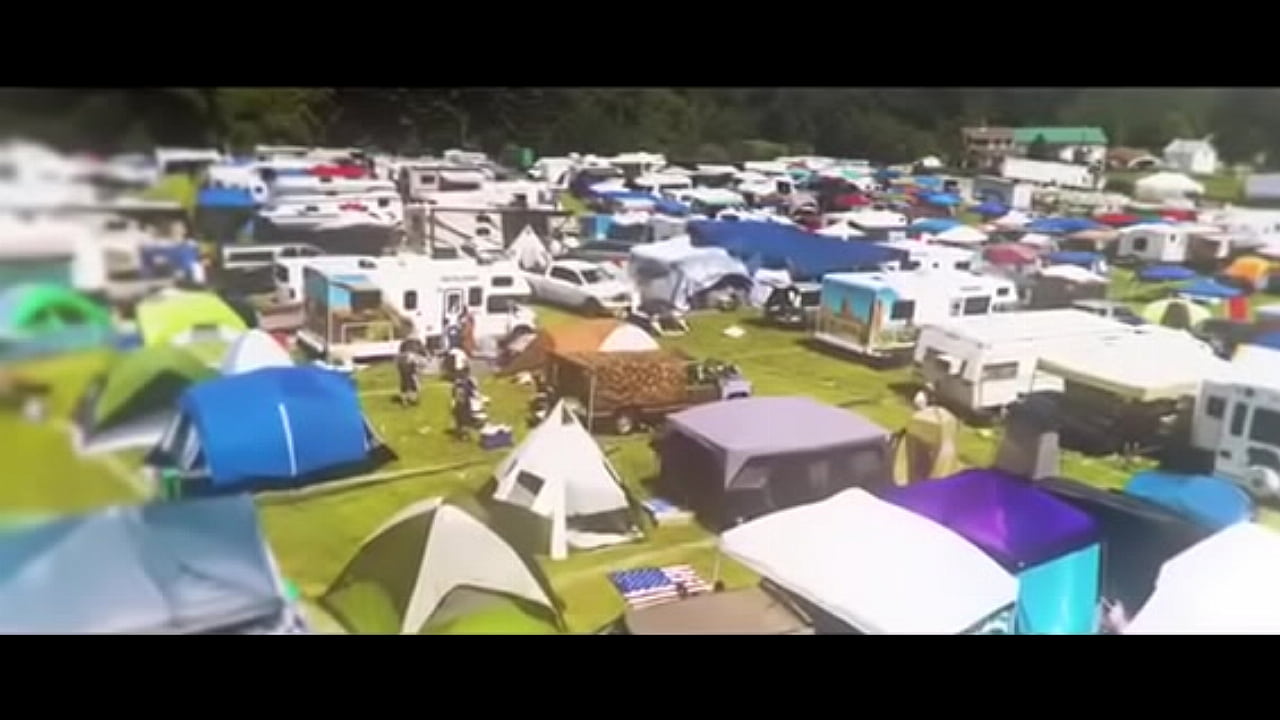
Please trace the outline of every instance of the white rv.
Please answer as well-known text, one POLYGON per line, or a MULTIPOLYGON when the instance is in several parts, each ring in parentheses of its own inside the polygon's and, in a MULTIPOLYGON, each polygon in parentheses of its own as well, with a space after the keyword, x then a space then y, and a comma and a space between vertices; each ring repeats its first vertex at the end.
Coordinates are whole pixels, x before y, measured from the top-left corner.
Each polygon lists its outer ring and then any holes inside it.
POLYGON ((940 398, 953 406, 980 413, 997 410, 1015 401, 1021 394, 1044 389, 1061 389, 1062 381, 1044 377, 1036 370, 1040 355, 1048 349, 1060 346, 1078 346, 1097 338, 1133 332, 1130 326, 1080 310, 1056 309, 1018 312, 950 320, 926 327, 921 331, 914 357, 916 372, 923 381, 932 385, 940 398))
POLYGON ((909 221, 904 214, 890 211, 878 210, 864 210, 850 212, 844 215, 845 223, 865 235, 867 239, 875 241, 883 241, 906 240, 909 221))
POLYGON ((317 256, 295 256, 277 258, 273 266, 273 300, 276 305, 285 306, 301 303, 304 296, 304 268, 313 267, 321 271, 357 273, 376 270, 378 257, 370 256, 347 255, 317 256))
POLYGON ((972 198, 977 202, 996 202, 1012 209, 1023 210, 1032 210, 1036 186, 1012 179, 989 176, 979 176, 973 180, 971 188, 972 198))
POLYGON ((1213 473, 1236 481, 1258 496, 1269 498, 1280 498, 1280 375, 1273 366, 1269 372, 1245 372, 1243 368, 1233 367, 1216 377, 1202 381, 1191 424, 1191 444, 1194 449, 1213 455, 1213 473))
POLYGON ((894 240, 880 243, 881 246, 892 249, 899 255, 899 259, 886 264, 884 269, 894 271, 939 270, 969 271, 974 269, 981 256, 976 250, 939 244, 908 240, 894 240))
POLYGON ((1016 304, 1016 288, 1010 280, 958 271, 917 271, 878 273, 832 273, 823 277, 820 304, 814 326, 813 336, 816 341, 837 348, 874 357, 894 356, 910 350, 916 342, 921 327, 948 317, 979 315, 1012 310, 1016 304))
POLYGON ((693 189, 693 182, 691 176, 663 172, 665 173, 651 173, 639 176, 629 182, 637 192, 645 192, 655 195, 668 195, 682 191, 688 191, 693 189))
POLYGON ((491 354, 508 337, 533 331, 537 318, 520 303, 529 297, 529 286, 513 262, 482 264, 470 259, 438 260, 426 256, 404 255, 377 259, 375 269, 355 272, 320 268, 304 264, 304 325, 296 337, 303 346, 323 357, 339 355, 354 361, 393 356, 402 340, 411 336, 423 339, 429 348, 441 348, 447 320, 466 311, 474 321, 474 338, 481 354, 491 354))
POLYGON ((1146 223, 1123 228, 1116 243, 1116 258, 1131 258, 1147 262, 1160 263, 1181 263, 1187 259, 1189 239, 1187 233, 1180 227, 1166 223, 1146 223))
POLYGON ((1002 162, 1000 174, 1005 179, 1028 182, 1043 185, 1085 190, 1098 190, 1102 188, 1103 181, 1099 173, 1087 166, 1051 161, 1045 161, 1013 157, 1007 157, 1002 162))

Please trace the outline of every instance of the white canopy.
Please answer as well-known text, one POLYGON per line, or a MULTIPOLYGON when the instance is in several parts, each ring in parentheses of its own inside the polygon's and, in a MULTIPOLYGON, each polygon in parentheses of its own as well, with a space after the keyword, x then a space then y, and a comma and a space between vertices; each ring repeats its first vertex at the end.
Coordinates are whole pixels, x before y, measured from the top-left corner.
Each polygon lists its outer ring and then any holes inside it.
POLYGON ((1138 200, 1158 203, 1168 199, 1182 198, 1188 195, 1202 195, 1205 190, 1203 185, 1184 174, 1171 172, 1159 172, 1143 178, 1134 183, 1134 194, 1138 200))
POLYGON ((224 375, 241 374, 264 368, 275 367, 291 367, 294 363, 289 354, 280 343, 268 333, 259 329, 251 329, 240 336, 227 350, 221 361, 220 370, 224 375))
POLYGON ((724 532, 721 545, 725 553, 779 585, 813 603, 861 631, 871 634, 954 634, 962 632, 1014 602, 1018 582, 985 553, 946 527, 854 488, 820 502, 778 511, 724 532))
POLYGON ((1124 631, 1129 634, 1280 634, 1280 534, 1254 523, 1241 523, 1226 528, 1167 561, 1161 569, 1153 595, 1124 631))
POLYGON ((1030 217, 1026 214, 1017 210, 1011 210, 1010 212, 994 221, 995 225, 1003 229, 1018 229, 1023 227, 1030 222, 1030 217))
POLYGON ((965 225, 958 225, 940 233, 934 236, 935 242, 960 245, 972 245, 984 243, 989 238, 986 234, 975 228, 965 225))
POLYGON ((1076 265, 1060 264, 1047 267, 1040 271, 1041 276, 1054 277, 1071 282, 1082 283, 1106 283, 1107 279, 1097 274, 1076 265))

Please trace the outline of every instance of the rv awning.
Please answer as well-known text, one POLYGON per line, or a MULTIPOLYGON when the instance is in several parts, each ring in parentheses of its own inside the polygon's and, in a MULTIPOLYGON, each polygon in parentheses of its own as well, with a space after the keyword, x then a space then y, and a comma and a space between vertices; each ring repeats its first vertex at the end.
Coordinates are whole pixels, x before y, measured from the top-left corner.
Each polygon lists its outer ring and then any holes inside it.
POLYGON ((1100 343, 1084 342, 1068 348, 1060 347, 1049 348, 1041 353, 1038 364, 1040 370, 1073 382, 1104 390, 1121 398, 1141 402, 1177 399, 1197 395, 1202 380, 1222 373, 1229 364, 1213 355, 1211 350, 1187 334, 1163 328, 1151 328, 1149 332, 1115 338, 1100 343))

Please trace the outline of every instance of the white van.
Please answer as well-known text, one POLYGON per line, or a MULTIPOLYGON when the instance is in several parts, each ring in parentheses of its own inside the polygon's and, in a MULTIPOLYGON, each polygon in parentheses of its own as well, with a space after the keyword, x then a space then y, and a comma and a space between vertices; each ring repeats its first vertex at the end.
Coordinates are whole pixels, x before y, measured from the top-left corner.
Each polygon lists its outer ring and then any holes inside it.
POLYGON ((279 260, 317 257, 325 254, 322 250, 314 246, 303 243, 229 245, 222 247, 221 268, 225 271, 250 271, 272 266, 279 260))

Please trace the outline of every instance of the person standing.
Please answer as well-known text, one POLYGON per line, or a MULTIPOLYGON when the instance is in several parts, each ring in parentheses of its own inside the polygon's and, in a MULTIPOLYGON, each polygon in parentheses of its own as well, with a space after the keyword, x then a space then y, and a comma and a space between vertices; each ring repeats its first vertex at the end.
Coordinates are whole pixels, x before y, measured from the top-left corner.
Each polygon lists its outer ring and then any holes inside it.
POLYGON ((419 344, 411 340, 406 340, 401 345, 396 361, 396 365, 399 377, 399 391, 402 404, 406 406, 418 404, 421 380, 420 375, 425 370, 427 363, 426 359, 420 350, 419 344))

